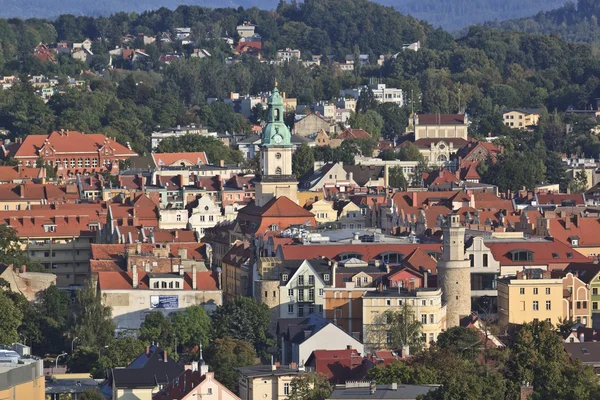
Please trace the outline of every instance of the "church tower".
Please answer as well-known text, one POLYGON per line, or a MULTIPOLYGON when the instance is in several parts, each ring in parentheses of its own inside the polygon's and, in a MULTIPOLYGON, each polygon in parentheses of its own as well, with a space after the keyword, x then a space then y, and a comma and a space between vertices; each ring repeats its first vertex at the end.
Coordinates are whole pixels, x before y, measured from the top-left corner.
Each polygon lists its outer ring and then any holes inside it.
POLYGON ((447 221, 443 227, 443 253, 442 260, 438 262, 437 270, 438 272, 438 286, 443 290, 442 299, 447 305, 446 329, 459 326, 461 317, 470 315, 471 311, 471 281, 470 260, 466 259, 464 247, 465 229, 461 224, 459 215, 453 213, 448 216, 447 221))
POLYGON ((267 122, 262 131, 260 151, 260 172, 255 185, 255 204, 262 207, 273 198, 284 196, 297 203, 297 181, 292 172, 292 155, 291 134, 289 129, 284 122, 284 114, 283 99, 276 86, 268 100, 268 115, 267 122))

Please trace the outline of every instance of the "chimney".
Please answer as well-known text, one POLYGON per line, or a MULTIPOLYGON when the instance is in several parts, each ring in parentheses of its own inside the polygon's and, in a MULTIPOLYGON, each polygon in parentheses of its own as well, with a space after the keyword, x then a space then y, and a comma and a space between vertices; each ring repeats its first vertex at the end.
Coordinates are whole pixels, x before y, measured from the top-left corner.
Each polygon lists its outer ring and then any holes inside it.
POLYGON ((423 271, 423 288, 427 288, 428 286, 428 273, 427 271, 423 271))
POLYGON ((292 369, 296 369, 297 367, 297 363, 293 362, 292 361, 289 365, 289 368, 292 369))
POLYGON ((148 355, 149 355, 150 351, 150 346, 146 346, 145 350, 145 354, 148 355))
POLYGON ((412 195, 412 205, 413 207, 417 207, 418 205, 417 206, 418 202, 418 199, 417 192, 413 192, 412 195))
POLYGON ((222 167, 226 166, 225 165, 225 164, 224 160, 220 160, 219 162, 219 166, 222 167))
POLYGON ((21 199, 23 199, 25 196, 25 184, 20 184, 19 187, 19 194, 21 199))
POLYGON ((166 350, 163 350, 163 361, 166 362, 168 361, 168 355, 166 350))
POLYGON ((565 217, 565 228, 566 230, 570 230, 571 228, 571 218, 572 217, 569 216, 565 217))
POLYGON ((394 381, 391 385, 391 390, 396 391, 397 391, 398 387, 398 384, 395 382, 394 381))
POLYGON ((370 394, 374 394, 376 391, 376 383, 375 381, 371 381, 370 384, 369 388, 370 390, 370 394))
POLYGON ((582 331, 579 335, 579 341, 582 343, 586 342, 585 341, 585 336, 583 332, 582 331))
POLYGON ((195 290, 197 289, 197 273, 196 266, 195 263, 192 267, 192 289, 195 290))
POLYGON ((139 288, 138 287, 138 276, 137 267, 135 264, 132 269, 132 287, 135 289, 139 288))
POLYGON ((410 347, 406 345, 403 345, 401 351, 401 357, 404 359, 410 356, 410 347))
POLYGON ((348 350, 352 350, 352 346, 351 345, 347 345, 346 348, 348 350))

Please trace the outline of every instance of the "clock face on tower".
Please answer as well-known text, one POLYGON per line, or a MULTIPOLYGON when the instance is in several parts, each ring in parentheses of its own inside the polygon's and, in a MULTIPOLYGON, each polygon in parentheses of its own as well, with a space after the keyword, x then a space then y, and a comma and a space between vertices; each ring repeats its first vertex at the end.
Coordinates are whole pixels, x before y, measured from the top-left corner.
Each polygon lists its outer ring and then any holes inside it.
POLYGON ((283 137, 278 133, 273 136, 273 141, 274 139, 275 143, 279 144, 283 141, 283 137))

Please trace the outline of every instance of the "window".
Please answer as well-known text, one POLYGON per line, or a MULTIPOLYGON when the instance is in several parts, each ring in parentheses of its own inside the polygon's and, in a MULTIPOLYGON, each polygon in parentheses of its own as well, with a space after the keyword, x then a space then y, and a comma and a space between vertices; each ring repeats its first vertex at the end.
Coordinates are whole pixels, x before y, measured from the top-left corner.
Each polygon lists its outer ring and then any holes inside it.
POLYGON ((429 333, 429 343, 435 342, 434 341, 434 333, 429 333))
POLYGON ((314 305, 309 305, 308 310, 309 315, 314 313, 314 305))
POLYGON ((581 309, 581 301, 577 301, 576 303, 576 307, 577 309, 581 309))
POLYGON ((323 288, 320 288, 319 291, 319 296, 322 297, 324 292, 323 288))
POLYGON ((429 322, 430 324, 434 324, 435 322, 435 315, 433 314, 429 314, 429 322))
POLYGON ((546 302, 546 310, 551 310, 551 302, 552 301, 548 300, 546 302))
POLYGON ((305 276, 301 275, 299 276, 298 277, 298 285, 303 286, 304 284, 304 277, 305 276))
POLYGON ((174 283, 173 282, 169 282, 169 288, 172 288, 170 289, 174 288, 174 283))
POLYGON ((592 294, 594 295, 598 295, 598 288, 592 288, 592 294))
POLYGON ((298 290, 298 300, 299 302, 303 302, 304 300, 304 290, 298 290))
POLYGON ((289 395, 290 391, 290 384, 288 383, 284 383, 284 395, 289 395))
POLYGON ((292 304, 288 304, 288 312, 289 314, 293 314, 294 312, 294 305, 292 304))
POLYGON ((282 173, 282 171, 280 167, 277 167, 275 171, 275 175, 281 175, 282 173))
POLYGON ((538 294, 538 288, 533 288, 533 294, 536 295, 538 294))
POLYGON ((483 267, 488 267, 488 254, 483 254, 483 267))
POLYGON ((583 309, 587 309, 587 301, 586 301, 581 302, 583 303, 583 309))
POLYGON ((211 215, 209 217, 209 222, 213 222, 214 221, 214 217, 215 216, 211 215))
POLYGON ((474 267, 475 264, 474 260, 474 256, 475 255, 471 254, 469 256, 470 263, 470 267, 474 267))
POLYGON ((176 220, 179 221, 181 221, 181 215, 179 214, 176 215, 176 220))
POLYGON ((533 301, 533 309, 534 311, 538 311, 539 309, 539 302, 537 301, 533 301))
POLYGON ((389 330, 386 334, 386 343, 388 344, 392 344, 392 334, 389 330))
POLYGON ((547 295, 550 295, 551 293, 551 289, 550 288, 546 288, 546 291, 545 291, 547 295))
POLYGON ((512 261, 534 261, 533 252, 525 250, 516 250, 512 252, 512 261))
POLYGON ((9 205, 5 205, 4 208, 5 211, 8 211, 9 209, 9 205))
POLYGON ((161 283, 161 288, 166 289, 167 287, 167 283, 168 282, 164 281, 162 282, 161 283))
POLYGON ((523 295, 525 294, 525 289, 524 288, 520 288, 520 294, 523 295))
POLYGON ((175 288, 179 289, 180 288, 180 284, 177 280, 175 283, 175 288))
POLYGON ((309 285, 314 285, 314 275, 309 275, 308 280, 309 285))
POLYGON ((282 280, 283 282, 287 282, 288 280, 288 276, 287 274, 283 274, 282 276, 282 280))
POLYGON ((598 310, 598 302, 592 302, 592 309, 594 310, 598 310))
POLYGON ((159 287, 159 282, 155 281, 153 287, 156 289, 160 288, 159 287))
POLYGON ((309 290, 308 299, 310 301, 314 301, 314 298, 315 292, 314 288, 310 288, 309 290))
POLYGON ((207 390, 207 394, 210 395, 212 395, 212 388, 208 388, 207 390))
POLYGON ((324 281, 327 282, 330 280, 330 275, 328 274, 324 274, 324 281))
POLYGON ((422 314, 421 317, 421 323, 423 324, 427 324, 427 314, 422 314))
POLYGON ((288 289, 288 294, 291 298, 294 294, 294 290, 292 289, 288 289))
POLYGON ((302 306, 298 306, 298 317, 304 317, 304 307, 302 306))
POLYGON ((276 159, 281 159, 282 156, 281 153, 276 153, 275 155, 276 159))
POLYGON ((391 306, 391 300, 390 299, 386 299, 386 304, 387 306, 391 306))
POLYGON ((421 300, 421 306, 426 306, 426 300, 421 300))

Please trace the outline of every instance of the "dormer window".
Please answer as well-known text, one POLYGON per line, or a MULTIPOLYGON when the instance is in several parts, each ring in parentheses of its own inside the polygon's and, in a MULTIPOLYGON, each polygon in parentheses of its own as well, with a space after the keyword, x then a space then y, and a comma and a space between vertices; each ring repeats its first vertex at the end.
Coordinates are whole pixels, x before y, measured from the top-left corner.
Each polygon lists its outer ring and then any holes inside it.
POLYGON ((288 280, 288 275, 286 274, 282 274, 282 280, 283 282, 287 282, 288 280))
POLYGON ((56 225, 43 225, 45 233, 46 232, 56 232, 56 225))
POLYGON ((575 236, 570 236, 572 237, 569 237, 570 244, 574 247, 577 247, 579 244, 579 237, 575 236))
POLYGON ((534 259, 534 253, 528 250, 516 250, 511 252, 511 257, 512 261, 533 261, 534 259))

